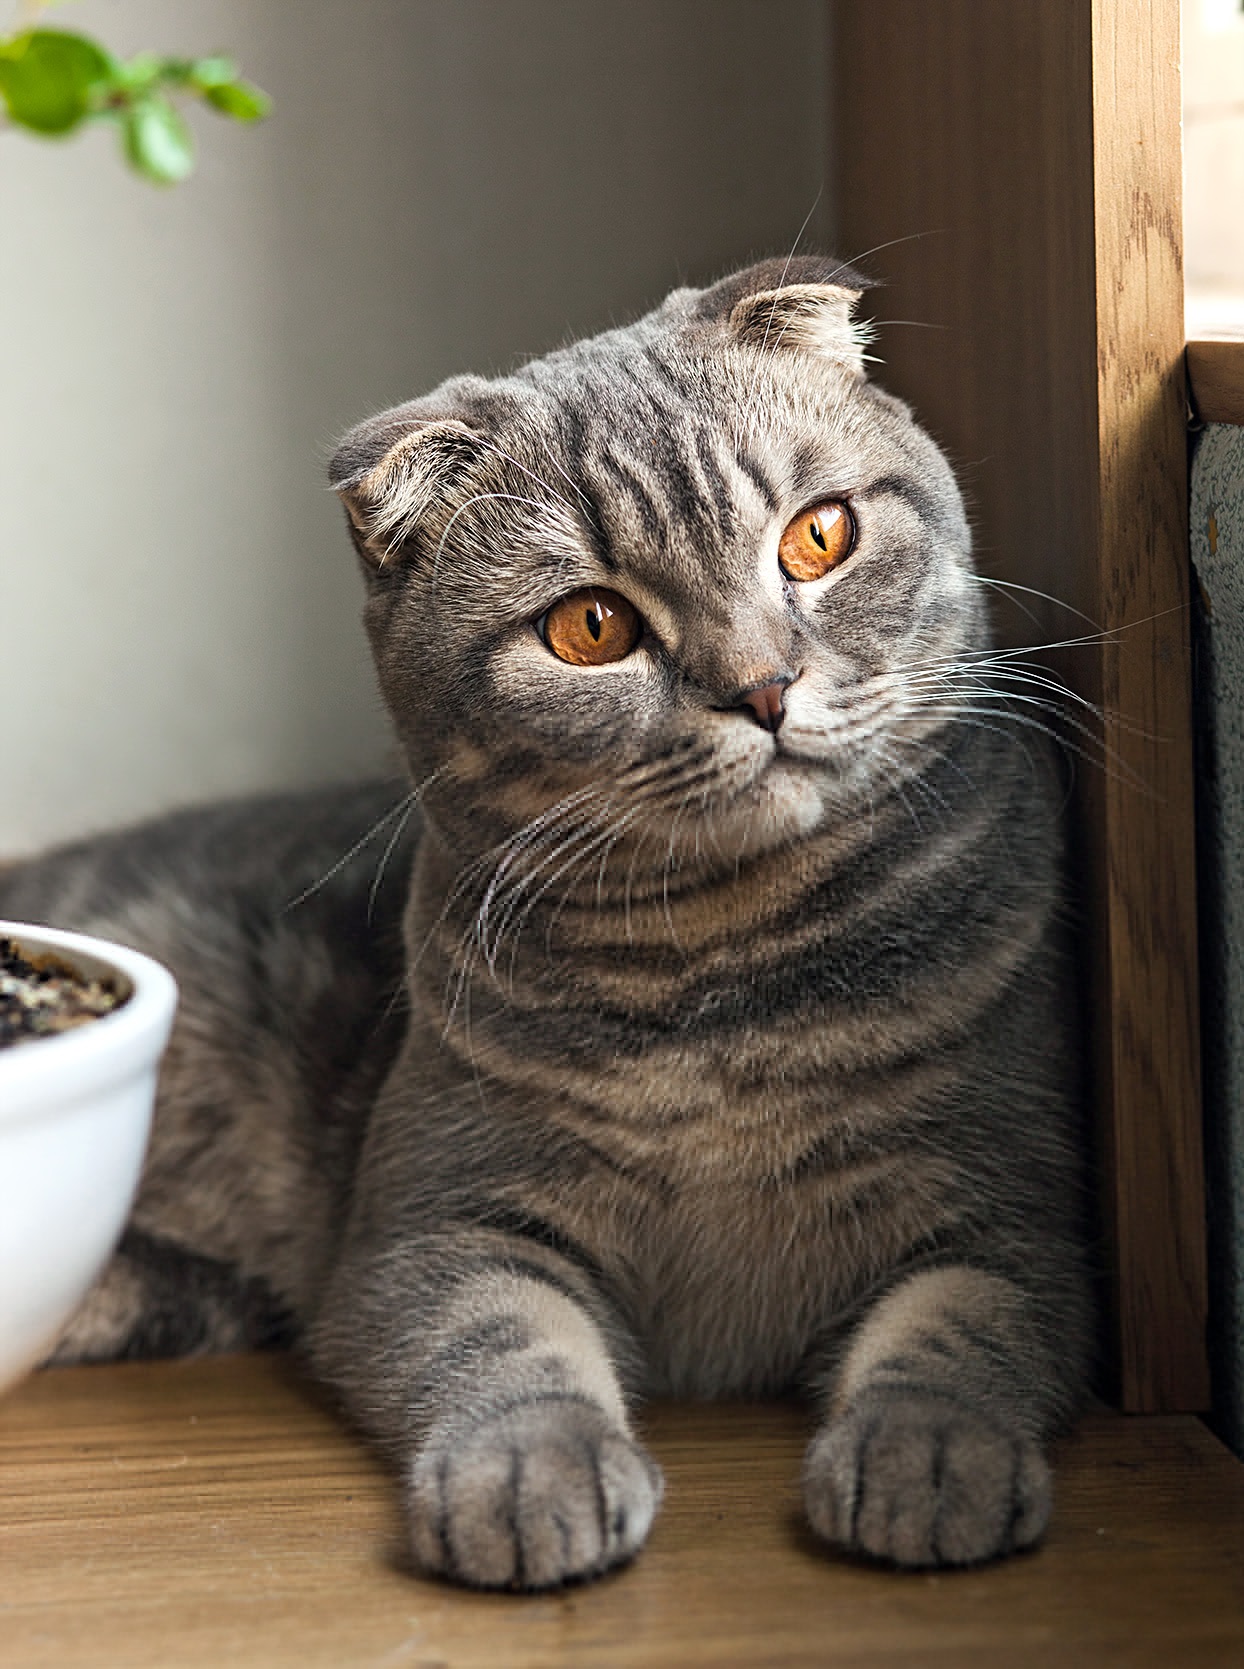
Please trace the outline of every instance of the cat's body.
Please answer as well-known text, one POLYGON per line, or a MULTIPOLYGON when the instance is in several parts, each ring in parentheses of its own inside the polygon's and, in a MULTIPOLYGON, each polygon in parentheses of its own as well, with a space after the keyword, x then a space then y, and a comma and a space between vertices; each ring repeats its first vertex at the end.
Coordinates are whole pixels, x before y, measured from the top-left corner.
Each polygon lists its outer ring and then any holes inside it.
POLYGON ((1034 1540, 1049 1513, 1043 1442, 1081 1395, 1090 1338, 1070 969, 1058 945, 1059 849, 1056 776, 983 676, 987 635, 960 502, 946 464, 903 407, 862 381, 843 268, 816 261, 758 268, 494 383, 463 378, 354 432, 333 464, 369 580, 368 631, 422 809, 386 788, 220 809, 44 860, 0 887, 0 912, 108 933, 164 956, 184 986, 150 1167, 121 1256, 62 1344, 61 1356, 243 1342, 283 1321, 305 1340, 313 1364, 402 1468, 415 1552, 423 1566, 478 1583, 540 1586, 607 1567, 640 1546, 660 1496, 659 1476, 628 1434, 625 1391, 715 1396, 805 1388, 827 1415, 806 1462, 805 1499, 813 1526, 839 1544, 913 1564, 985 1558, 1034 1540))

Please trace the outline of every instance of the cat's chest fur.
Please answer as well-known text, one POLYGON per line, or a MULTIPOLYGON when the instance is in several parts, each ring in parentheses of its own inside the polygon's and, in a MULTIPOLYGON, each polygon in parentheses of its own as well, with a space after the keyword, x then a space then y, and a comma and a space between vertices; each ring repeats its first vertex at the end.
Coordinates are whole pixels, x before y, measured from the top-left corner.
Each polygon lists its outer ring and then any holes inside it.
MULTIPOLYGON (((861 974, 851 946, 865 917, 872 933, 887 907, 883 888, 864 907, 849 887, 835 910, 813 883, 764 874, 699 906, 691 897, 657 921, 634 911, 610 941, 609 911, 599 906, 562 929, 576 938, 573 957, 534 932, 499 976, 485 968, 467 994, 430 961, 413 987, 425 1018, 407 1054, 413 1095, 434 1110, 444 1088, 422 1089, 425 1072, 471 1075, 466 1107, 455 1110, 455 1165, 478 1163, 505 1209, 551 1230, 593 1266, 641 1347, 645 1388, 670 1395, 762 1394, 791 1386, 811 1350, 954 1206, 954 1167, 915 1141, 920 1115, 946 1088, 947 1064, 931 1041, 953 998, 910 1012, 875 986, 864 1009, 843 994, 861 974)), ((430 1146, 446 1140, 435 1110, 426 1131, 430 1146)))
POLYGON ((888 1190, 880 1176, 810 1181, 804 1185, 719 1181, 676 1190, 641 1214, 624 1241, 629 1258, 619 1258, 615 1280, 627 1317, 643 1344, 645 1389, 651 1394, 704 1396, 773 1394, 798 1384, 812 1352, 832 1346, 836 1334, 887 1266, 906 1255, 919 1231, 898 1187, 888 1190))

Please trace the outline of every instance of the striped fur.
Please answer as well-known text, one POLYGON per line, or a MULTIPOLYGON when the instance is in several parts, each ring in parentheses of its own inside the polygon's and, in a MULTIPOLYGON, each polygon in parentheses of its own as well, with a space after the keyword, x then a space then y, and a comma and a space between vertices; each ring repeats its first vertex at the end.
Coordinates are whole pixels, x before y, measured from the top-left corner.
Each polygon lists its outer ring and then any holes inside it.
POLYGON ((61 1359, 231 1345, 295 1330, 317 1371, 401 1472, 415 1557, 423 1569, 482 1586, 544 1587, 617 1564, 640 1547, 660 1500, 661 1481, 627 1424, 632 1395, 731 1396, 804 1389, 823 1412, 803 1476, 809 1522, 831 1543, 906 1565, 971 1563, 1031 1543, 1050 1511, 1044 1440, 1075 1410, 1091 1354, 1072 973, 1061 942, 1057 774, 1012 687, 994 677, 963 507, 945 460, 902 405, 864 380, 850 306, 864 282, 839 264, 811 258, 762 265, 491 382, 462 377, 348 435, 332 467, 369 586, 365 621, 412 785, 223 806, 48 856, 0 885, 0 911, 109 933, 165 956, 186 993, 130 1237, 59 1349, 61 1359), (586 584, 622 591, 646 622, 636 651, 611 666, 571 667, 548 652, 535 624, 557 599, 586 584), (847 499, 859 544, 825 579, 796 585, 777 566, 781 530, 809 502, 847 499), (746 692, 782 679, 786 714, 776 733, 757 723, 746 692))

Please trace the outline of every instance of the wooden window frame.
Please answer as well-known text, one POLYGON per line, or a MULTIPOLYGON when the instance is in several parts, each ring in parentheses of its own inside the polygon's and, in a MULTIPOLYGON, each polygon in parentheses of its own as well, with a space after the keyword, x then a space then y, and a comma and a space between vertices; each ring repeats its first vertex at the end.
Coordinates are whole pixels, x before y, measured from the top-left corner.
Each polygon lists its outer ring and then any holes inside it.
POLYGON ((1102 634, 1059 652, 1059 671, 1100 713, 1101 763, 1080 769, 1075 814, 1087 963, 1085 976, 1117 1400, 1129 1411, 1201 1410, 1208 1405, 1206 1262, 1197 968, 1182 251, 1178 0, 836 0, 831 16, 831 102, 840 250, 891 281, 877 294, 882 382, 904 396, 947 448, 965 483, 985 573, 1054 595, 1071 609, 1040 604, 1041 633, 1050 643, 1102 634))

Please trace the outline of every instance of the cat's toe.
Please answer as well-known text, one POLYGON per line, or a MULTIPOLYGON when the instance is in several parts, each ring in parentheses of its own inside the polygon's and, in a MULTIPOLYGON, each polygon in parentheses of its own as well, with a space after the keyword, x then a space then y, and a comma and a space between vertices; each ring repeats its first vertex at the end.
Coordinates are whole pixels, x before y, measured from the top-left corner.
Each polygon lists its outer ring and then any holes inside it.
POLYGON ((523 1405, 470 1425, 457 1420, 433 1431, 411 1471, 410 1520, 414 1553, 421 1568, 480 1588, 544 1589, 597 1574, 634 1556, 646 1538, 662 1494, 662 1477, 652 1460, 601 1410, 573 1399, 550 1399, 523 1405))
POLYGON ((812 1527, 827 1540, 846 1549, 912 1567, 974 1564, 1035 1543, 1049 1522, 1051 1486, 1048 1464, 1036 1443, 975 1410, 946 1398, 898 1393, 872 1393, 823 1428, 809 1446, 802 1483, 806 1510, 812 1527))

